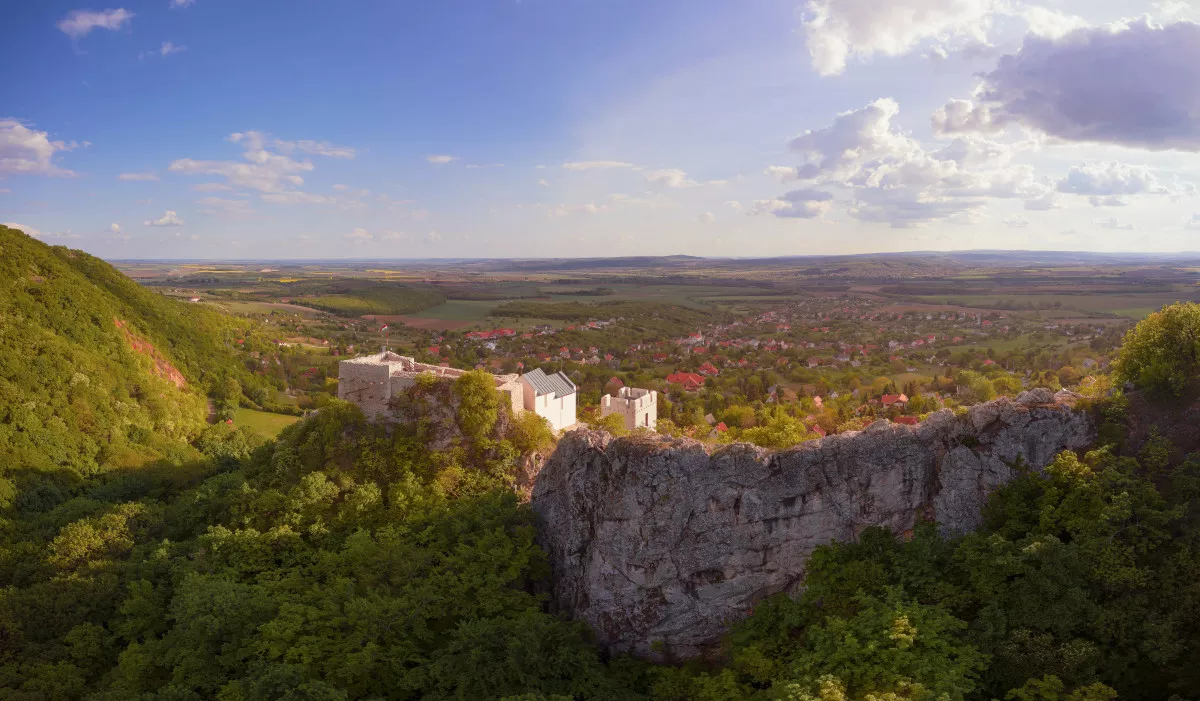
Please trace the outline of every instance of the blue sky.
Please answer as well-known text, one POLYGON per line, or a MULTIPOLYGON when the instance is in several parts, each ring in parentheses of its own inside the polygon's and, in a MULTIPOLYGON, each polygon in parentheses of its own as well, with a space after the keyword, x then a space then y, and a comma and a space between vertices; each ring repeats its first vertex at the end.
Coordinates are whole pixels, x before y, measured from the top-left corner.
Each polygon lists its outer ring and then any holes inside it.
POLYGON ((42 238, 112 258, 387 258, 673 254, 735 256, 981 248, 1172 251, 1200 249, 1200 164, 1200 24, 1192 3, 1124 0, 723 0, 447 0, 443 2, 153 0, 101 6, 45 1, 7 8, 1 34, 9 59, 0 70, 0 219, 42 238))

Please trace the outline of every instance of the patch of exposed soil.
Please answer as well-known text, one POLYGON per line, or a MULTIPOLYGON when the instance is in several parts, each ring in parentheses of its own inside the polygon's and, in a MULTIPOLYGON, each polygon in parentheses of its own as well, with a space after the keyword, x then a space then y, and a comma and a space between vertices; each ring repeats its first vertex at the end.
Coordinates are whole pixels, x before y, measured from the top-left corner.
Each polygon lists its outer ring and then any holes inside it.
POLYGON ((155 347, 150 341, 133 332, 127 323, 114 317, 114 323, 122 332, 133 350, 152 359, 152 366, 155 374, 174 383, 181 390, 187 386, 187 382, 182 373, 169 362, 155 347))

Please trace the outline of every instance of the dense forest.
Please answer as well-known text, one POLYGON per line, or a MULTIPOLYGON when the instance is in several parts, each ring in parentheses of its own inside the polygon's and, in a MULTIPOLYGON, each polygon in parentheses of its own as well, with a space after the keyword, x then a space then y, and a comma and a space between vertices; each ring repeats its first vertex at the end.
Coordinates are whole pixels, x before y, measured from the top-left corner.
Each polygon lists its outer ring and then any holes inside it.
MULTIPOLYGON (((1125 437, 1129 410, 1120 390, 1092 403, 1105 444, 1082 456, 1064 452, 1044 473, 1028 472, 992 495, 980 531, 951 539, 925 523, 907 539, 876 529, 814 553, 803 592, 766 599, 730 632, 720 660, 660 666, 600 653, 582 626, 557 614, 547 600, 549 568, 536 539, 532 513, 512 489, 526 457, 553 440, 536 416, 511 417, 485 372, 470 372, 452 384, 421 381, 400 402, 413 421, 372 424, 353 406, 335 401, 268 443, 228 424, 206 424, 204 399, 230 381, 254 385, 235 348, 251 327, 141 289, 96 259, 0 229, 0 346, 0 469, 0 700, 227 701, 388 699, 885 701, 924 700, 1102 701, 1200 698, 1200 455, 1186 455, 1165 435, 1134 445, 1125 437)), ((1129 383, 1164 403, 1191 401, 1200 360, 1200 317, 1194 305, 1178 305, 1148 319, 1131 334, 1116 370, 1114 385, 1129 383)))

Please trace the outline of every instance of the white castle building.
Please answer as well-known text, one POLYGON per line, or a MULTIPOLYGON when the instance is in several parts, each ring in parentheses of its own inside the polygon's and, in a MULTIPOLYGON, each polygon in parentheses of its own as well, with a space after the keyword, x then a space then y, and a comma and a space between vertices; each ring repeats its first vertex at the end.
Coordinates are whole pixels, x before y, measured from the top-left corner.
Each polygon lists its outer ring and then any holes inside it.
MULTIPOLYGON (((415 384, 418 375, 429 372, 440 379, 452 380, 462 376, 466 371, 442 366, 425 364, 389 351, 343 361, 339 365, 338 398, 357 404, 368 417, 374 419, 388 413, 390 400, 415 384)), ((506 398, 513 416, 523 411, 532 411, 546 419, 554 431, 561 431, 576 424, 576 385, 561 371, 548 376, 540 368, 521 376, 513 374, 495 376, 496 388, 506 398)))
POLYGON ((523 408, 528 411, 532 411, 546 419, 555 433, 576 425, 576 401, 577 387, 563 372, 557 372, 549 376, 539 368, 521 376, 521 383, 524 389, 523 408))
POLYGON ((625 429, 630 430, 640 428, 655 430, 657 414, 657 393, 651 390, 635 388, 622 387, 616 397, 606 394, 601 397, 601 416, 605 417, 611 414, 617 414, 623 416, 625 429))

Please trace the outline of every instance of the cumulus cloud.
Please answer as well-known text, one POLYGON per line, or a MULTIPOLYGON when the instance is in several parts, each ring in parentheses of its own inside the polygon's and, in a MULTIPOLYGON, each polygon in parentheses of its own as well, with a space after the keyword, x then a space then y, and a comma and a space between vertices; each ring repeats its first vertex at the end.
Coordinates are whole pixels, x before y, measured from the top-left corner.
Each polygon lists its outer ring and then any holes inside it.
POLYGON ((1130 196, 1147 195, 1169 195, 1195 191, 1192 185, 1168 185, 1163 183, 1144 166, 1129 165, 1114 161, 1105 163, 1086 163, 1071 168, 1067 176, 1058 181, 1057 188, 1059 192, 1088 196, 1092 206, 1125 206, 1130 196))
MULTIPOLYGON (((229 141, 242 145, 244 161, 204 161, 187 158, 174 161, 169 165, 168 171, 186 174, 221 175, 231 187, 254 189, 266 193, 288 193, 305 183, 300 173, 310 172, 315 168, 311 161, 294 159, 290 156, 296 152, 339 158, 354 158, 355 149, 317 141, 287 141, 271 138, 260 132, 250 131, 231 134, 229 141)), ((310 201, 316 196, 292 196, 293 200, 310 201)))
POLYGON ((264 201, 273 204, 301 204, 324 205, 334 204, 338 201, 331 197, 323 195, 295 190, 288 190, 283 192, 271 192, 261 193, 260 198, 264 201))
POLYGON ((969 132, 979 132, 983 133, 999 131, 1004 126, 993 121, 989 107, 985 105, 976 106, 971 100, 959 99, 951 99, 934 113, 931 119, 932 125, 935 133, 941 135, 969 132))
POLYGON ((458 159, 458 157, 449 155, 430 155, 426 157, 427 162, 434 164, 446 164, 458 159))
POLYGON ((1102 218, 1093 220, 1093 223, 1103 228, 1118 230, 1133 230, 1134 228, 1133 224, 1129 223, 1125 223, 1116 218, 1117 217, 1111 217, 1102 218))
POLYGON ((175 211, 170 210, 166 210, 163 216, 157 219, 148 220, 144 222, 144 226, 165 227, 176 227, 183 226, 184 222, 180 219, 175 211))
POLYGON ((354 228, 351 232, 344 234, 344 238, 356 244, 360 244, 369 242, 373 240, 374 236, 363 228, 354 228))
POLYGON ((198 192, 210 192, 227 191, 232 189, 230 186, 222 183, 200 183, 192 186, 192 189, 198 192))
POLYGON ((650 172, 646 174, 646 180, 654 184, 670 188, 686 188, 698 186, 700 183, 689 179, 684 171, 677 169, 664 169, 650 172))
MULTIPOLYGON (((798 181, 850 190, 849 214, 863 220, 888 222, 895 226, 911 226, 922 222, 959 215, 984 206, 987 198, 1014 198, 1033 200, 1054 191, 1052 180, 1037 175, 1031 167, 1010 163, 1021 144, 1000 143, 975 135, 962 135, 940 148, 930 150, 892 124, 900 109, 894 99, 879 99, 862 108, 837 115, 831 126, 803 133, 791 140, 789 147, 803 158, 801 164, 795 167, 773 166, 766 171, 781 181, 798 181)), ((815 205, 784 207, 780 198, 760 202, 757 208, 797 216, 813 213, 815 205)))
POLYGON ((932 44, 944 54, 946 46, 986 44, 991 15, 995 10, 994 0, 812 0, 806 7, 803 28, 813 67, 821 76, 841 74, 850 59, 865 60, 875 55, 895 56, 904 54, 923 44, 932 44))
POLYGON ((121 226, 116 222, 110 224, 109 231, 114 234, 120 234, 122 231, 121 226))
POLYGON ((1076 15, 1069 15, 1059 11, 1039 6, 1028 6, 1020 9, 1020 14, 1025 20, 1031 33, 1037 36, 1057 39, 1077 29, 1086 28, 1090 26, 1085 19, 1076 15))
POLYGON ((1031 223, 1028 219, 1020 216, 1011 216, 1004 219, 1002 223, 1011 228, 1028 228, 1031 223))
POLYGON ((73 171, 61 168, 54 163, 55 154, 76 148, 76 143, 50 139, 48 132, 31 129, 18 120, 10 118, 0 118, 0 173, 19 173, 52 176, 75 176, 73 171))
POLYGON ((351 189, 350 186, 343 184, 334 184, 331 188, 337 191, 347 191, 351 189))
POLYGON ((172 54, 185 51, 188 47, 184 46, 176 45, 169 41, 164 41, 161 45, 159 52, 162 57, 165 57, 172 54))
POLYGON ((546 187, 547 187, 551 184, 545 179, 539 179, 538 181, 538 185, 546 187))
POLYGON ((581 161, 579 162, 563 162, 562 168, 573 171, 583 171, 599 169, 633 168, 635 164, 619 161, 581 161))
POLYGON ((157 175, 153 172, 130 172, 128 173, 122 173, 117 176, 119 180, 126 181, 158 181, 159 179, 157 175))
POLYGON ((711 212, 705 212, 697 216, 698 221, 705 224, 709 224, 714 223, 716 219, 715 215, 711 212))
POLYGON ((118 30, 133 19, 135 14, 125 9, 107 9, 102 11, 82 10, 72 10, 67 16, 56 23, 58 29, 73 39, 82 38, 94 29, 118 30))
POLYGON ((1200 24, 1183 21, 1161 26, 1145 18, 1114 26, 1076 29, 1058 37, 1028 35, 1018 53, 1001 57, 996 68, 984 76, 977 98, 989 111, 991 123, 1017 122, 1063 140, 1108 143, 1156 150, 1175 149, 1200 152, 1200 70, 1200 24))
POLYGON ((765 200, 754 200, 751 214, 769 214, 783 218, 815 218, 828 212, 833 198, 830 193, 815 189, 802 188, 787 193, 776 198, 765 200))
POLYGON ((192 5, 195 0, 170 0, 169 7, 172 9, 180 9, 188 7, 192 5))

